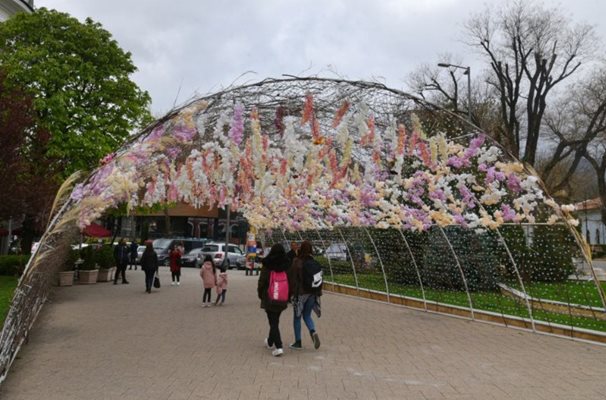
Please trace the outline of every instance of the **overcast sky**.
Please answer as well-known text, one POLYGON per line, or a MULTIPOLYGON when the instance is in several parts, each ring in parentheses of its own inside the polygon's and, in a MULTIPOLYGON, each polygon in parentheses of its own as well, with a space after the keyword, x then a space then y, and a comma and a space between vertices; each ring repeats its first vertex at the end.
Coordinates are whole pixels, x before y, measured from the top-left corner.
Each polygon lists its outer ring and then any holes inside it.
MULTIPOLYGON (((111 32, 122 48, 132 53, 134 62, 139 70, 132 78, 152 96, 152 112, 158 117, 172 109, 176 98, 177 105, 197 94, 209 94, 231 84, 256 81, 268 77, 279 77, 283 74, 303 75, 340 76, 352 79, 377 80, 397 89, 406 89, 406 77, 419 64, 438 62, 438 54, 452 52, 464 65, 479 66, 476 55, 462 43, 462 24, 471 14, 485 9, 486 0, 287 0, 127 0, 35 0, 36 7, 46 7, 68 13, 81 20, 89 16, 111 32)), ((606 35, 603 19, 606 14, 606 0, 546 0, 544 4, 557 6, 575 21, 593 24, 602 40, 606 35)))

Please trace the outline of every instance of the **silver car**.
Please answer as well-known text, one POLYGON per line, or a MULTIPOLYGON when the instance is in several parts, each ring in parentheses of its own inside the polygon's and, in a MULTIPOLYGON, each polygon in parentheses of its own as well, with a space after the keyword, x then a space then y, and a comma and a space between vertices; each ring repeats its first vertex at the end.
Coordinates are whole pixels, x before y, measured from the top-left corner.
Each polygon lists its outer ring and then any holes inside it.
MULTIPOLYGON (((202 262, 207 255, 211 256, 216 267, 219 267, 223 264, 225 255, 225 243, 207 243, 202 248, 200 253, 202 262)), ((246 258, 243 252, 238 246, 230 244, 228 245, 227 260, 227 268, 230 269, 235 268, 240 269, 244 269, 246 265, 246 258)))

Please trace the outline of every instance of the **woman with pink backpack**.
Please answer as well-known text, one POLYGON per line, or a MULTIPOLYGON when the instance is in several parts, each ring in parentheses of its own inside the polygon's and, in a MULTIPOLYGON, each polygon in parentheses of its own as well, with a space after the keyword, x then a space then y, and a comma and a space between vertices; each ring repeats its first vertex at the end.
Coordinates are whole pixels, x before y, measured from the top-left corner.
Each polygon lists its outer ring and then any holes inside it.
POLYGON ((274 348, 272 352, 273 356, 277 357, 283 355, 283 345, 279 329, 279 321, 281 313, 287 308, 289 297, 293 290, 290 286, 288 277, 289 261, 284 248, 281 244, 275 244, 271 249, 268 255, 263 259, 261 271, 258 283, 258 296, 261 301, 261 308, 265 309, 270 327, 268 336, 265 340, 265 344, 268 349, 274 348))

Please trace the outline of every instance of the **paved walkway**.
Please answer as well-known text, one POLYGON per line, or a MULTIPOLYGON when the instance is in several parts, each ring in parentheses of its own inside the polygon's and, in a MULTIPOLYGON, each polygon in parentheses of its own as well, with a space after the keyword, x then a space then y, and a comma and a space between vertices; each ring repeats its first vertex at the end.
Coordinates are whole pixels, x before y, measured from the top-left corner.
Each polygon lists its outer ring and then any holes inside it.
MULTIPOLYGON (((282 358, 273 358, 262 342, 267 330, 266 321, 256 299, 256 277, 247 277, 241 272, 231 272, 226 306, 202 309, 198 270, 185 270, 181 287, 166 286, 170 274, 162 269, 163 288, 151 294, 144 294, 142 272, 128 271, 131 284, 114 286, 108 283, 57 289, 52 302, 45 307, 31 335, 29 344, 23 348, 0 392, 2 400, 93 400, 160 399, 164 400, 227 399, 588 399, 604 399, 606 395, 606 347, 587 344, 448 317, 332 294, 323 296, 323 317, 318 321, 322 347, 314 352, 308 336, 304 337, 304 351, 287 350, 282 358)), ((287 344, 292 338, 290 308, 283 314, 282 333, 287 344)))

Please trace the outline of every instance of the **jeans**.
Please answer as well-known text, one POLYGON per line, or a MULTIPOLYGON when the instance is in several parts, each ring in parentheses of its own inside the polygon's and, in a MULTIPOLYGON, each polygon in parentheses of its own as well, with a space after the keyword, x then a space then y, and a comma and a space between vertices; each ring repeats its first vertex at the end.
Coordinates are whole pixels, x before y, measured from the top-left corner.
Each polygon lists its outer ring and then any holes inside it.
POLYGON ((223 289, 220 295, 219 293, 215 302, 216 303, 220 302, 219 301, 219 299, 221 299, 221 303, 224 303, 225 301, 226 293, 227 289, 223 289))
MULTIPOLYGON (((301 315, 306 325, 310 332, 315 331, 315 327, 314 322, 311 315, 316 299, 316 295, 312 295, 305 301, 301 315)), ((301 317, 297 317, 295 313, 293 316, 293 322, 295 337, 295 341, 301 341, 301 317)))
POLYGON ((155 271, 151 270, 145 270, 145 280, 146 290, 150 291, 152 287, 155 274, 155 271))
POLYGON ((180 275, 181 275, 180 271, 176 271, 178 272, 171 272, 172 280, 174 282, 179 282, 180 280, 180 275))
POLYGON ((271 346, 275 345, 276 348, 283 348, 283 344, 281 338, 279 328, 279 323, 280 315, 282 311, 270 311, 266 310, 267 315, 270 328, 269 332, 268 341, 268 345, 271 346))

